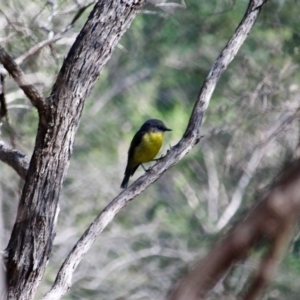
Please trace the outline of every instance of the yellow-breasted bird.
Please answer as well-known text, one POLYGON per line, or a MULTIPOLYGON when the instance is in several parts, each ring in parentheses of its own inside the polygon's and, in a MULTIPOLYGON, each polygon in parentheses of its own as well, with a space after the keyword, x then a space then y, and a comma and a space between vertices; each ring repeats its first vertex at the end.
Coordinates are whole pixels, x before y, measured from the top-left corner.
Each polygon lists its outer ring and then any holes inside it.
POLYGON ((160 120, 156 119, 150 119, 145 122, 133 137, 128 153, 128 157, 126 169, 124 178, 121 184, 121 188, 126 188, 128 184, 129 179, 135 172, 138 167, 143 163, 153 160, 158 153, 162 145, 165 130, 166 131, 171 131, 171 129, 167 128, 164 123, 160 120))

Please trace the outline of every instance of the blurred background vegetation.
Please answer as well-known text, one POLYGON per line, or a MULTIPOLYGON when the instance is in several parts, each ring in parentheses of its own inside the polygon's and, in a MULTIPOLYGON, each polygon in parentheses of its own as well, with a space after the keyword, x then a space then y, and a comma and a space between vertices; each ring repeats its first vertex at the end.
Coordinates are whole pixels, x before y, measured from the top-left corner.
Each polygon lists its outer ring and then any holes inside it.
MULTIPOLYGON (((297 0, 273 0, 266 5, 249 37, 217 86, 201 128, 202 141, 179 163, 125 208, 101 235, 83 260, 75 274, 73 286, 64 299, 161 299, 176 280, 221 236, 259 200, 286 160, 299 155, 299 120, 293 116, 299 106, 300 56, 300 7, 297 0)), ((43 295, 51 286, 59 267, 68 253, 89 224, 111 199, 119 193, 127 158, 127 152, 132 136, 148 118, 161 118, 173 131, 166 136, 161 154, 179 141, 183 134, 202 83, 213 63, 239 23, 246 9, 248 1, 221 0, 203 1, 192 0, 173 3, 155 0, 147 3, 121 41, 101 75, 86 104, 76 138, 74 150, 60 203, 61 210, 52 255, 38 295, 43 295)), ((12 0, 2 2, 0 12, 0 44, 16 59, 38 43, 61 33, 62 38, 23 61, 20 65, 32 82, 47 96, 70 47, 87 18, 92 6, 86 9, 70 30, 65 30, 85 1, 81 0, 47 1, 26 1, 12 0)), ((6 89, 9 122, 4 118, 0 138, 12 144, 30 158, 34 145, 38 118, 37 113, 11 78, 7 78, 6 89)), ((297 228, 292 245, 264 299, 299 299, 300 287, 298 281, 300 274, 299 241, 297 228)), ((14 221, 23 183, 12 169, 1 163, 0 168, 3 226, 3 248, 7 244, 14 221)), ((247 281, 264 251, 264 245, 260 245, 248 260, 233 269, 211 294, 210 299, 233 299, 247 285, 247 281)), ((130 182, 143 173, 141 167, 130 182)))

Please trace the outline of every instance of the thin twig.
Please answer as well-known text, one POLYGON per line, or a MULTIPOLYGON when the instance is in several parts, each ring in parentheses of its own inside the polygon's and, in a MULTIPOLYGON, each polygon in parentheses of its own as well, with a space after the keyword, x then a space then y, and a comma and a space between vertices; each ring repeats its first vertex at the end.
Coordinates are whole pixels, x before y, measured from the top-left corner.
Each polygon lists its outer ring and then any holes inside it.
POLYGON ((147 68, 145 68, 141 70, 126 77, 121 81, 117 81, 105 94, 100 97, 92 107, 90 110, 92 113, 92 115, 96 115, 111 99, 122 92, 127 89, 131 86, 144 79, 151 75, 152 72, 153 71, 147 68))
POLYGON ((53 36, 47 39, 40 42, 32 47, 16 59, 15 61, 18 65, 22 64, 25 60, 31 57, 43 49, 43 48, 52 44, 63 38, 64 34, 72 28, 76 22, 86 9, 92 5, 95 1, 93 1, 80 8, 79 9, 75 15, 70 23, 64 29, 57 33, 53 36))

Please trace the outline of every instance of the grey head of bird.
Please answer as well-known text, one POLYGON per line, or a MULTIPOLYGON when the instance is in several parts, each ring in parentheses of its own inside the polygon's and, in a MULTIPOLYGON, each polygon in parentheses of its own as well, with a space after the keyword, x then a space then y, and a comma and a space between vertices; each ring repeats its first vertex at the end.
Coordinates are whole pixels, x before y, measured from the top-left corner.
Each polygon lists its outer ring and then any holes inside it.
POLYGON ((143 131, 150 131, 159 132, 172 131, 172 130, 166 127, 164 123, 160 120, 156 119, 149 119, 141 126, 140 130, 143 131))

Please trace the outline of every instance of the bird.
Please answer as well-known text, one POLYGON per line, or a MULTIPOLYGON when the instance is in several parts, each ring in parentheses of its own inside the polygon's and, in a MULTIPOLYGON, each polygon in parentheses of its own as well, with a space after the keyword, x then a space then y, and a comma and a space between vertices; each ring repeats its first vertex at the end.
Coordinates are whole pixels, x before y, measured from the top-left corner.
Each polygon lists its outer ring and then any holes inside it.
POLYGON ((162 145, 164 134, 167 131, 173 131, 166 127, 162 120, 154 119, 149 119, 144 123, 134 136, 131 142, 130 147, 128 151, 128 156, 127 165, 125 171, 124 178, 121 184, 121 188, 127 188, 130 176, 134 174, 138 167, 144 163, 152 161, 158 153, 162 145))

